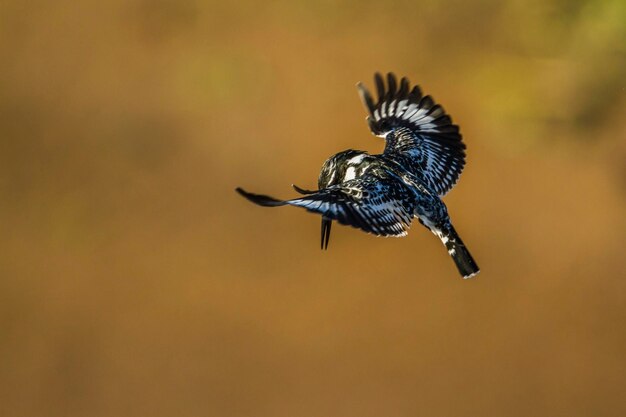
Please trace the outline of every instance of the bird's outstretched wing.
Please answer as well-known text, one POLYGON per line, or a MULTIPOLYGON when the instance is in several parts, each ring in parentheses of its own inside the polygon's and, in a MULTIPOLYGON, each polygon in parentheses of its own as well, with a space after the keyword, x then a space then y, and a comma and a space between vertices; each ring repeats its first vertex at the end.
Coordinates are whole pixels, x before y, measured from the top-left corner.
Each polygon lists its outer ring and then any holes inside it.
POLYGON ((430 96, 424 96, 418 86, 411 87, 407 78, 403 77, 398 85, 395 75, 391 73, 387 74, 387 87, 381 74, 375 73, 375 80, 378 96, 376 103, 368 91, 361 82, 357 85, 361 98, 369 113, 367 121, 373 134, 386 139, 385 155, 399 163, 410 172, 425 181, 427 186, 439 195, 444 195, 453 187, 462 172, 465 162, 465 147, 457 125, 453 124, 451 119, 440 105, 436 104, 430 96))
MULTIPOLYGON (((278 206, 289 205, 302 207, 311 212, 321 214, 325 219, 336 220, 343 225, 349 225, 379 236, 405 236, 413 218, 414 208, 414 197, 406 186, 400 181, 393 178, 381 178, 371 175, 365 176, 338 184, 299 198, 288 200, 278 200, 268 196, 249 193, 240 188, 236 188, 240 194, 254 203, 264 206, 278 206)), ((324 228, 322 234, 322 245, 324 245, 324 228)))

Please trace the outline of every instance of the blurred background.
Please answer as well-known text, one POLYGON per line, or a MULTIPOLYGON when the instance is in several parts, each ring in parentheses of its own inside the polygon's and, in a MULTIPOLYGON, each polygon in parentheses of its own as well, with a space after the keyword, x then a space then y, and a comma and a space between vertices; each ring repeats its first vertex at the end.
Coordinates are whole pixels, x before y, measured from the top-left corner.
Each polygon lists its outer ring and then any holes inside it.
POLYGON ((76 2, 0 1, 0 415, 5 416, 258 416, 624 416, 626 373, 626 277, 623 252, 626 241, 626 4, 623 0, 403 1, 223 1, 163 0, 76 2), (236 195, 235 186, 284 198, 294 195, 290 183, 314 189, 321 164, 328 156, 349 147, 379 153, 384 143, 369 133, 355 87, 359 80, 371 85, 376 70, 405 75, 442 103, 462 129, 468 148, 468 164, 456 188, 445 199, 458 230, 483 270, 476 280, 462 281, 439 240, 417 224, 406 239, 383 239, 335 225, 328 253, 319 250, 319 218, 294 208, 262 209, 236 195))

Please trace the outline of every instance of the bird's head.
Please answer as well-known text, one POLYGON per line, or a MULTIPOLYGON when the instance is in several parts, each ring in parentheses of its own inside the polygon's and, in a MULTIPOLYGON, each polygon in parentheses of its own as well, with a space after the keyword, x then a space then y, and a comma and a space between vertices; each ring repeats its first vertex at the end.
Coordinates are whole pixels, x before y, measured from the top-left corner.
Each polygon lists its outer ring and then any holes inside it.
MULTIPOLYGON (((366 152, 353 150, 347 150, 336 154, 326 160, 321 170, 318 182, 318 186, 319 190, 356 178, 357 174, 362 172, 361 166, 369 155, 366 152)), ((321 249, 327 249, 331 230, 332 220, 322 215, 321 232, 321 249)), ((294 189, 302 194, 314 194, 319 191, 309 191, 293 185, 294 189)))
POLYGON ((369 156, 366 152, 355 150, 346 150, 332 156, 326 160, 321 170, 318 181, 318 185, 319 189, 325 188, 355 178, 357 168, 362 164, 367 156, 369 156))

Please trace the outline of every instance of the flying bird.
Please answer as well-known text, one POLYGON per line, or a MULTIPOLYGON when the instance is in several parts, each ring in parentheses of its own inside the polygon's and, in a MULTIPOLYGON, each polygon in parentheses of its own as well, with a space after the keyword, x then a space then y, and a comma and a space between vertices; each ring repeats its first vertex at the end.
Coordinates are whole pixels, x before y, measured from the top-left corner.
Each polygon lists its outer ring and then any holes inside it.
POLYGON ((240 188, 235 190, 249 200, 259 205, 271 207, 288 205, 300 207, 322 216, 321 235, 321 249, 327 249, 333 220, 378 236, 405 236, 414 218, 440 238, 463 278, 470 278, 479 272, 478 266, 451 223, 446 207, 441 199, 456 183, 465 165, 465 147, 458 126, 452 123, 450 116, 428 95, 423 95, 419 86, 412 86, 405 76, 399 82, 393 73, 388 73, 386 79, 377 72, 374 77, 378 97, 376 101, 361 82, 356 85, 368 113, 366 120, 373 135, 386 139, 383 153, 372 155, 363 151, 349 149, 331 156, 323 165, 318 181, 318 190, 308 190, 292 185, 303 197, 287 200, 280 200, 264 195, 250 193, 240 188))

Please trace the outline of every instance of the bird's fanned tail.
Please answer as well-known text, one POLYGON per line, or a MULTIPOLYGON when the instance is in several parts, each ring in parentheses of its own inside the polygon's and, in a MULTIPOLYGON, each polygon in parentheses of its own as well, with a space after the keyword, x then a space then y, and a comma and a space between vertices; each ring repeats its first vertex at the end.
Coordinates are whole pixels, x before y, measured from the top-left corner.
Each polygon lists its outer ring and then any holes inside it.
POLYGON ((464 279, 472 278, 480 272, 479 268, 472 256, 459 236, 451 225, 450 225, 442 229, 434 229, 433 232, 439 236, 454 261, 457 268, 464 279))

